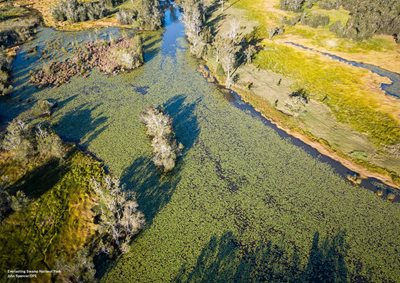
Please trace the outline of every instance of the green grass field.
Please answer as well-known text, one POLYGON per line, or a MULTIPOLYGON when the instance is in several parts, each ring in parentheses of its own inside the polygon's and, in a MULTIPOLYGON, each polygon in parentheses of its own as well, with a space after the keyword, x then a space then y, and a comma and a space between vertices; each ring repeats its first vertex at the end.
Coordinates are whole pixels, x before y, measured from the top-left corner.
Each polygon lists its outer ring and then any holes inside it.
MULTIPOLYGON (((91 238, 95 232, 95 226, 93 222, 94 215, 91 210, 94 205, 94 196, 90 188, 91 177, 101 182, 105 174, 101 164, 80 152, 75 152, 64 162, 50 162, 49 166, 45 164, 34 168, 20 179, 11 188, 15 187, 25 192, 32 200, 27 208, 13 213, 6 218, 0 225, 0 249, 1 253, 0 266, 2 270, 1 276, 5 276, 5 270, 13 269, 45 270, 57 266, 57 261, 67 262, 73 259, 75 255, 91 238)), ((9 170, 22 170, 17 165, 9 170)), ((50 280, 45 275, 41 275, 41 280, 50 280)))

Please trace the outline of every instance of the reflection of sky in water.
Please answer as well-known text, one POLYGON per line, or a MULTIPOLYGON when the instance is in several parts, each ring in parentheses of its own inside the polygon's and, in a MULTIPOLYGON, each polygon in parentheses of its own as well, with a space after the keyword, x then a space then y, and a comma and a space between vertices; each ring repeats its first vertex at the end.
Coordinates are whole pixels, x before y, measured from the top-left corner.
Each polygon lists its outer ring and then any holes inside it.
MULTIPOLYGON (((41 68, 43 64, 53 61, 59 61, 71 56, 73 49, 86 41, 90 41, 102 39, 116 38, 120 36, 121 30, 117 28, 108 28, 100 30, 95 30, 75 32, 65 32, 57 31, 51 28, 41 28, 34 39, 21 46, 12 63, 13 91, 11 95, 12 100, 8 97, 0 97, 0 118, 8 120, 29 108, 34 102, 32 95, 39 90, 28 82, 32 71, 41 68)), ((132 33, 132 31, 126 30, 123 32, 132 33)))
MULTIPOLYGON (((136 71, 140 76, 135 77, 135 72, 115 77, 108 78, 103 82, 104 77, 100 76, 100 81, 96 79, 97 74, 90 77, 86 85, 80 87, 73 85, 67 86, 63 89, 72 89, 65 92, 65 95, 72 93, 76 95, 73 99, 77 104, 78 99, 93 99, 97 97, 96 102, 100 101, 119 104, 117 109, 128 104, 121 99, 121 94, 127 90, 129 99, 136 99, 132 92, 143 98, 153 99, 157 92, 164 94, 171 92, 175 94, 182 92, 186 85, 190 89, 197 83, 206 88, 205 80, 196 73, 190 78, 184 78, 183 74, 188 75, 188 71, 185 66, 187 62, 183 60, 179 51, 184 49, 184 26, 179 20, 182 15, 176 6, 167 9, 165 13, 165 28, 162 38, 160 53, 157 43, 152 47, 154 54, 147 54, 147 63, 136 71), (131 77, 124 85, 119 82, 115 85, 110 83, 124 77, 131 77), (116 86, 121 87, 118 91, 118 96, 114 95, 113 91, 116 86), (154 61, 149 59, 157 57, 154 61), (113 96, 107 96, 110 92, 113 96), (176 87, 175 92, 172 87, 176 87)), ((32 103, 31 99, 38 90, 28 83, 30 70, 36 69, 43 63, 49 60, 59 60, 66 56, 65 54, 76 46, 86 41, 101 39, 117 38, 121 33, 118 28, 109 28, 99 31, 69 32, 61 32, 48 28, 43 28, 39 33, 36 39, 24 45, 18 53, 13 64, 14 85, 15 89, 11 99, 7 98, 0 98, 0 114, 5 117, 10 118, 30 107, 32 103), (47 49, 51 55, 49 59, 39 60, 42 56, 43 49, 47 49), (54 47, 48 44, 53 41, 54 47), (60 44, 54 44, 57 40, 60 44)), ((260 120, 267 126, 272 128, 285 139, 287 139, 324 163, 329 163, 343 178, 348 173, 348 169, 328 158, 322 157, 316 152, 300 142, 285 135, 260 116, 251 106, 241 101, 240 97, 234 94, 224 96, 232 105, 260 120)), ((372 190, 376 190, 376 184, 372 186, 373 179, 364 180, 362 186, 372 190)), ((40 96, 48 95, 52 98, 58 94, 58 89, 47 89, 40 96)), ((189 70, 195 73, 195 65, 189 70)), ((196 93, 201 89, 198 85, 195 89, 196 93)), ((64 101, 63 93, 59 101, 64 101)), ((107 110, 112 109, 111 105, 107 106, 107 110)), ((205 88, 204 92, 211 91, 205 88)), ((66 120, 66 125, 70 122, 66 120)))
POLYGON ((166 29, 163 35, 163 38, 161 50, 163 56, 168 57, 176 58, 176 52, 179 48, 179 44, 178 39, 184 36, 184 27, 181 21, 178 20, 181 15, 179 9, 175 6, 171 6, 165 10, 165 15, 164 22, 166 29))

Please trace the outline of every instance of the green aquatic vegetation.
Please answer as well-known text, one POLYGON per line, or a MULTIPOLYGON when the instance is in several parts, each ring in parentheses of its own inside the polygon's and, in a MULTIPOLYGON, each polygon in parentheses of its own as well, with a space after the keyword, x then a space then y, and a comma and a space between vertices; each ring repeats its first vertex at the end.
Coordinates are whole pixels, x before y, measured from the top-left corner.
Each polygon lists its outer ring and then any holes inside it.
MULTIPOLYGON (((312 273, 303 272, 326 262, 340 262, 346 273, 336 273, 350 281, 357 276, 371 277, 371 281, 397 280, 400 275, 397 267, 400 263, 396 248, 400 243, 396 226, 400 219, 399 206, 381 200, 368 191, 354 187, 334 173, 331 167, 306 153, 302 149, 279 137, 275 131, 229 103, 233 98, 207 82, 196 70, 198 62, 191 58, 182 39, 160 42, 156 36, 147 48, 152 51, 145 54, 146 64, 130 73, 109 77, 95 71, 89 78, 75 77, 72 82, 58 88, 37 90, 29 94, 35 99, 54 99, 60 103, 53 122, 56 130, 64 139, 77 141, 99 157, 130 191, 136 193, 139 205, 148 220, 148 227, 132 242, 130 251, 121 257, 104 278, 104 282, 164 282, 176 279, 201 278, 201 274, 208 275, 215 274, 215 278, 235 278, 236 266, 249 271, 249 279, 266 274, 284 274, 285 279, 312 273), (151 161, 152 151, 144 126, 137 118, 147 105, 163 105, 166 113, 172 117, 176 137, 185 147, 181 160, 173 171, 165 175, 159 174, 151 161), (268 249, 275 252, 263 262, 277 265, 271 272, 253 264, 254 258, 262 257, 268 249), (288 270, 281 265, 287 262, 292 263, 295 268, 288 270), (147 88, 145 96, 137 91, 137 86, 147 88), (333 261, 328 257, 330 250, 334 256, 333 261), (312 258, 309 251, 317 251, 312 258), (275 273, 282 267, 282 273, 275 273), (219 253, 227 256, 219 258, 219 253)), ((20 109, 1 104, 0 109, 7 115, 11 116, 20 109)), ((11 102, 27 94, 21 92, 11 102)))

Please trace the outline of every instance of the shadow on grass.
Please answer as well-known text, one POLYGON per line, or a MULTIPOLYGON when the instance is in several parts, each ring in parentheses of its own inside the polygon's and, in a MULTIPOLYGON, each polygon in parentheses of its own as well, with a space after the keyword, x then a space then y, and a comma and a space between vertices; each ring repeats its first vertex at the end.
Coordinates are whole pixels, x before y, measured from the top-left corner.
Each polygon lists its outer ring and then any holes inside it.
POLYGON ((18 191, 22 191, 30 198, 34 199, 38 198, 52 188, 64 175, 68 170, 69 167, 67 162, 64 162, 59 159, 53 159, 48 162, 37 168, 29 172, 19 180, 16 184, 11 187, 11 193, 14 194, 18 191))
POLYGON ((283 248, 270 242, 262 243, 253 248, 247 248, 242 246, 240 242, 236 240, 231 232, 227 232, 220 238, 213 236, 209 242, 202 250, 194 268, 190 270, 186 270, 185 266, 182 266, 180 272, 174 280, 176 282, 347 282, 349 279, 349 273, 345 261, 346 250, 347 246, 345 242, 345 234, 342 230, 332 237, 321 239, 318 232, 315 233, 307 265, 302 266, 296 247, 290 256, 283 248))

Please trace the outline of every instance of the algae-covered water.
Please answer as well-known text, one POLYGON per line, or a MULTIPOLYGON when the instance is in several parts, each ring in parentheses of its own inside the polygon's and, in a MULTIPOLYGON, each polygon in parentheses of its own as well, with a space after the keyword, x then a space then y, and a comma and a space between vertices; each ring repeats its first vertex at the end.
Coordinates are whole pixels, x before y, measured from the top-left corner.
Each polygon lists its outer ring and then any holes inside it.
MULTIPOLYGON (((30 48, 58 38, 65 50, 75 42, 110 33, 118 35, 119 30, 109 29, 96 32, 63 33, 45 29, 39 34, 38 39, 22 48, 14 64, 16 87, 11 99, 1 99, 0 111, 8 120, 28 108, 38 99, 49 99, 59 102, 53 118, 54 128, 64 139, 76 141, 99 157, 113 174, 120 177, 125 189, 135 191, 141 209, 147 217, 147 227, 132 244, 130 252, 122 256, 103 278, 104 282, 158 282, 181 281, 222 282, 283 281, 313 276, 317 278, 334 278, 338 281, 362 279, 400 281, 399 237, 400 205, 383 201, 370 192, 351 185, 337 174, 332 167, 311 156, 301 148, 282 138, 271 128, 258 119, 232 105, 226 95, 196 72, 197 62, 188 53, 178 9, 166 10, 166 26, 163 34, 146 34, 146 64, 133 72, 110 77, 95 71, 87 78, 78 77, 62 87, 37 90, 26 81, 30 70, 43 64, 38 55, 26 53, 30 48), (177 139, 185 145, 184 154, 174 171, 167 175, 161 175, 151 161, 151 145, 138 116, 144 107, 151 104, 162 105, 173 120, 177 139)), ((57 57, 63 48, 53 48, 57 57)))

